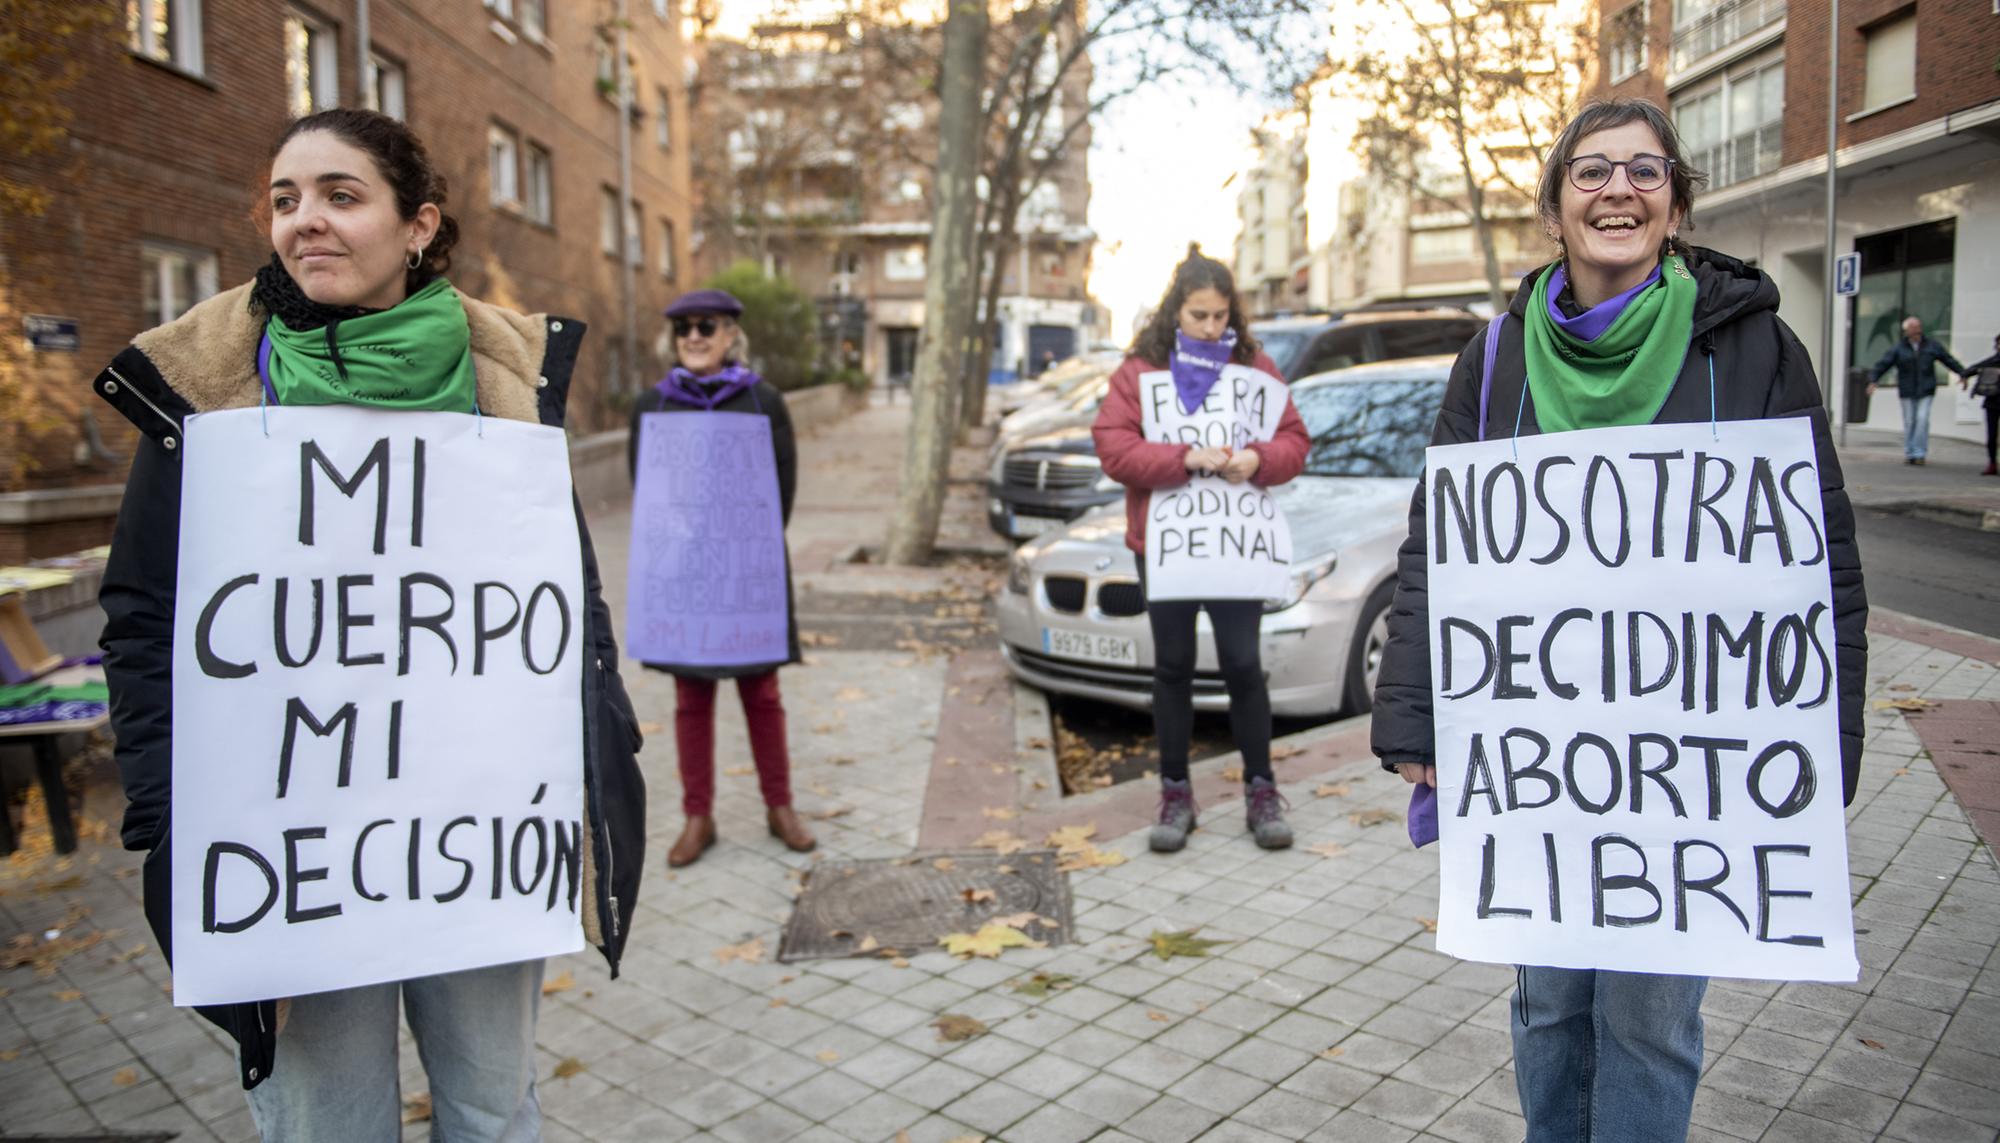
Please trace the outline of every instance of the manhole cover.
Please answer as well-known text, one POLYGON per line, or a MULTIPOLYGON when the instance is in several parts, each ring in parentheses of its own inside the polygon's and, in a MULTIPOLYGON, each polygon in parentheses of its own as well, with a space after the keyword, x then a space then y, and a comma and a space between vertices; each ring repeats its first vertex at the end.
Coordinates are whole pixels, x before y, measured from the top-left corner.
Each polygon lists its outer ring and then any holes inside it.
POLYGON ((993 918, 1032 912, 1039 919, 1022 928, 1028 937, 1054 944, 1067 941, 1072 927, 1067 880, 1058 870, 1054 851, 1034 851, 1005 856, 984 852, 823 864, 812 868, 783 936, 778 960, 789 961, 871 955, 890 948, 908 954, 936 948, 946 934, 973 932, 993 918))

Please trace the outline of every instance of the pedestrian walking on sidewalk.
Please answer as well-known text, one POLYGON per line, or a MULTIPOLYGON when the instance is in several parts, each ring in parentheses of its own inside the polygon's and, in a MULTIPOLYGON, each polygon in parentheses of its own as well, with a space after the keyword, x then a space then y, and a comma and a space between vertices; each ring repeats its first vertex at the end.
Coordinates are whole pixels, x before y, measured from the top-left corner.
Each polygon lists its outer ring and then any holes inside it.
MULTIPOLYGON (((181 533, 183 417, 266 404, 479 414, 559 426, 583 325, 571 319, 521 315, 458 293, 445 276, 460 232, 444 206, 446 182, 407 125, 374 112, 336 108, 297 120, 278 139, 264 203, 274 255, 251 281, 203 302, 166 326, 140 334, 96 381, 96 389, 141 430, 99 597, 107 619, 102 637, 117 756, 129 802, 121 834, 127 848, 149 850, 143 869, 144 910, 163 951, 170 951, 177 554, 181 533)), ((544 963, 539 959, 295 997, 198 1009, 235 1038, 253 1117, 264 1139, 300 1143, 395 1139, 402 1133, 398 1056, 399 1006, 405 1010, 429 1077, 434 1130, 444 1138, 522 1143, 541 1138, 534 1042, 544 963)), ((617 653, 590 542, 578 512, 586 598, 579 615, 586 664, 583 689, 584 781, 594 828, 585 828, 580 914, 585 935, 616 968, 636 901, 645 840, 637 722, 616 671, 617 653)), ((425 758, 425 766, 456 764, 474 781, 485 758, 425 758)), ((293 891, 316 871, 293 865, 293 891)), ((246 498, 283 491, 244 488, 246 498)), ((494 488, 496 510, 510 492, 494 488)))
MULTIPOLYGON (((1289 482, 1301 473, 1311 441, 1288 395, 1274 439, 1234 450, 1146 440, 1139 390, 1140 375, 1171 370, 1178 400, 1189 410, 1200 406, 1228 363, 1248 366, 1276 380, 1282 375, 1253 338, 1229 269, 1191 245, 1148 324, 1141 330, 1111 381, 1092 430, 1103 472, 1126 487, 1126 545, 1136 554, 1144 581, 1147 508, 1152 490, 1185 486, 1194 474, 1218 475, 1232 483, 1271 487, 1289 482)), ((1232 736, 1243 760, 1248 828, 1259 846, 1284 849, 1293 842, 1270 766, 1271 707, 1260 655, 1261 599, 1153 600, 1147 602, 1154 651, 1153 714, 1160 759, 1162 800, 1149 843, 1158 852, 1180 851, 1198 818, 1188 771, 1193 717, 1192 682, 1197 663, 1196 616, 1208 611, 1216 661, 1227 688, 1232 736)))
POLYGON ((1969 372, 1938 341, 1924 336, 1922 320, 1913 315, 1905 318, 1902 324, 1903 338, 1884 353, 1873 368, 1868 393, 1873 394, 1881 377, 1893 368, 1897 374, 1897 382, 1905 433, 1906 464, 1926 465, 1931 409, 1937 384, 1936 366, 1941 363, 1962 376, 1969 372))
MULTIPOLYGON (((713 814, 716 692, 720 680, 734 679, 747 722, 751 751, 767 812, 767 831, 795 852, 810 852, 817 843, 792 806, 785 713, 779 689, 778 667, 801 660, 795 613, 789 602, 790 578, 787 566, 787 654, 782 660, 741 667, 647 661, 644 666, 674 675, 676 692, 675 729, 685 826, 666 858, 670 867, 688 866, 715 844, 718 834, 713 814)), ((678 297, 664 312, 670 323, 659 349, 671 367, 666 377, 642 396, 633 409, 628 457, 635 480, 642 418, 651 413, 697 414, 717 412, 754 414, 768 419, 775 457, 782 522, 789 523, 797 479, 797 448, 783 393, 745 365, 749 344, 737 321, 744 310, 739 300, 722 289, 702 289, 678 297)))
POLYGON ((1994 354, 1965 368, 1961 381, 1961 388, 1969 391, 1969 395, 1983 398, 1986 453, 1989 460, 1981 475, 1988 476, 2000 475, 2000 455, 1996 455, 1996 445, 2000 445, 2000 336, 1996 336, 1994 343, 1994 354))
MULTIPOLYGON (((1836 637, 1837 702, 1845 798, 1853 799, 1861 751, 1867 608, 1850 507, 1809 355, 1777 314, 1779 295, 1769 275, 1727 256, 1681 243, 1702 173, 1689 167, 1669 116, 1646 100, 1619 100, 1589 104, 1560 134, 1539 181, 1538 210, 1557 246, 1559 261, 1526 275, 1508 311, 1461 351, 1433 431, 1434 445, 1598 427, 1795 416, 1809 419, 1818 463, 1836 637)), ((1685 1139, 1703 1060, 1701 1014, 1705 977, 1523 966, 1511 1010, 1517 1085, 1530 1143, 1652 1143, 1685 1139)), ((1436 786, 1425 501, 1421 488, 1413 500, 1373 711, 1372 745, 1385 769, 1436 786)), ((1747 574, 1731 593, 1754 597, 1759 585, 1747 574)))

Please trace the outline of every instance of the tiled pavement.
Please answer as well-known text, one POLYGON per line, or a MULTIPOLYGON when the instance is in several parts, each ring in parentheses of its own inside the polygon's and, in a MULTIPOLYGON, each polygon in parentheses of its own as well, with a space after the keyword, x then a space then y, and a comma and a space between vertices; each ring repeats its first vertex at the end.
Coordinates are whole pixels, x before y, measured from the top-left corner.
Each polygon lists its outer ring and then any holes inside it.
MULTIPOLYGON (((1407 790, 1360 759, 1288 789, 1301 848, 1270 855, 1251 846, 1232 805, 1215 808, 1184 854, 1156 859, 1136 833, 1109 843, 1131 861, 1072 875, 1079 942, 961 963, 941 953, 792 965, 719 963, 712 950, 760 935, 773 950, 800 872, 812 863, 763 838, 753 778, 722 778, 723 845, 677 877, 650 870, 621 981, 610 982, 594 952, 550 965, 575 986, 548 996, 540 1028, 541 1094, 551 1140, 913 1140, 1204 1140, 1513 1141, 1521 1137, 1506 1034, 1511 970, 1440 957, 1422 921, 1435 913, 1435 858, 1410 850, 1395 823, 1363 828, 1348 815, 1367 808, 1401 809, 1407 790), (1228 943, 1209 958, 1154 959, 1146 935, 1196 926, 1228 943), (977 1017, 992 1031, 962 1043, 941 1043, 930 1022, 946 1011, 977 1017), (1029 972, 1067 973, 1077 986, 1036 1000, 1006 986, 1029 972), (1347 847, 1333 858, 1303 849, 1327 840, 1347 847), (1349 786, 1347 796, 1313 796, 1329 780, 1349 786)), ((1708 1066, 1696 1108, 1696 1140, 1988 1140, 2000 1127, 2000 874, 1897 710, 1870 710, 1868 751, 1849 831, 1863 977, 1855 987, 1716 981, 1708 999, 1708 1066)), ((252 1138, 229 1057, 205 1025, 165 1004, 165 968, 141 934, 129 856, 96 840, 70 864, 17 862, 0 874, 0 924, 37 936, 80 905, 92 912, 62 926, 68 939, 124 930, 56 962, 49 977, 25 967, 0 973, 0 1133, 165 1129, 191 1140, 252 1138)), ((814 824, 830 857, 901 856, 915 843, 938 720, 950 716, 943 657, 828 647, 785 675, 803 808, 850 811, 814 824)), ((1871 698, 2000 699, 1993 658, 1925 646, 1906 630, 1875 638, 1871 698)), ((647 748, 655 857, 678 828, 670 742, 657 732, 647 748)), ((670 681, 645 673, 632 680, 643 720, 669 724, 670 681)), ((723 703, 722 765, 743 755, 740 715, 723 703)), ((413 1052, 405 1051, 406 1092, 424 1088, 413 1052)))

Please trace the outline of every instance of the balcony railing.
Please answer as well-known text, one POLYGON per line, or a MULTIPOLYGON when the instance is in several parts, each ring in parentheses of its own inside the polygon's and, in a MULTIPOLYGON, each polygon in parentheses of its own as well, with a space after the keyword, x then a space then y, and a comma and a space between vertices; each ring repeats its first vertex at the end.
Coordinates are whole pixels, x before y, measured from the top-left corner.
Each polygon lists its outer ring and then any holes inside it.
POLYGON ((1709 189, 1714 190, 1750 179, 1777 169, 1781 162, 1782 144, 1782 122, 1775 121, 1745 132, 1714 146, 1692 150, 1688 157, 1692 165, 1709 173, 1709 189))
POLYGON ((1676 28, 1674 32, 1670 69, 1678 73, 1696 62, 1783 19, 1787 11, 1787 0, 1725 0, 1676 28))

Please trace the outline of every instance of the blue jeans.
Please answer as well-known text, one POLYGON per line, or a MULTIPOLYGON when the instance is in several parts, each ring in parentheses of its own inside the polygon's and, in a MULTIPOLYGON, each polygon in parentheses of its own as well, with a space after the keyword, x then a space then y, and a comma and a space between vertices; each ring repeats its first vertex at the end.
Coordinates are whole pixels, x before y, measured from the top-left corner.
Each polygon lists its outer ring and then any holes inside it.
POLYGON ((1934 398, 1934 394, 1918 397, 1900 397, 1905 434, 1905 445, 1906 457, 1922 459, 1926 457, 1932 405, 1934 398))
POLYGON ((1527 1143, 1680 1143, 1685 1139, 1703 1060, 1703 1031, 1700 1009, 1708 978, 1529 966, 1523 969, 1511 1019, 1518 1093, 1527 1123, 1527 1143))
POLYGON ((400 1139, 402 1110, 398 1078, 398 1000, 402 1001, 429 1081, 432 1103, 431 1138, 484 1143, 530 1143, 541 1138, 541 1116, 535 1089, 534 1035, 544 962, 534 960, 294 998, 280 1033, 271 1077, 248 1093, 252 1114, 263 1140, 290 1143, 343 1143, 400 1139))

